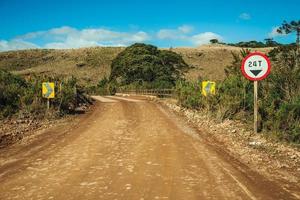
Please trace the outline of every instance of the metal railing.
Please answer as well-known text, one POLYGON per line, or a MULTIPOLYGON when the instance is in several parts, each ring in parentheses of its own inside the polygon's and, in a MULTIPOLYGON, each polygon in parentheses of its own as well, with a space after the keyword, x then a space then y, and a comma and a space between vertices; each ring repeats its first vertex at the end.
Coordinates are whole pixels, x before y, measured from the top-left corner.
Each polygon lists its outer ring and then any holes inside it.
POLYGON ((133 89, 129 90, 123 89, 121 89, 116 92, 118 93, 126 94, 137 95, 145 95, 161 97, 173 97, 174 93, 174 89, 133 89))

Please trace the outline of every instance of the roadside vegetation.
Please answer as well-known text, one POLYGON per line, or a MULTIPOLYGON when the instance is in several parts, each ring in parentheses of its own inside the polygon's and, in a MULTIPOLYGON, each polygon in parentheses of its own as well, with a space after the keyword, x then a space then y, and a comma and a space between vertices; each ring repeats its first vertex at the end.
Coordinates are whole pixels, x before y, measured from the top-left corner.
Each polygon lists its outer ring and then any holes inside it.
MULTIPOLYGON (((296 65, 296 56, 297 49, 295 45, 277 47, 268 54, 272 62, 272 72, 268 78, 259 82, 259 127, 261 131, 266 132, 282 140, 291 142, 300 143, 300 70, 296 65)), ((178 81, 176 85, 176 92, 179 103, 183 106, 208 112, 219 120, 230 119, 237 119, 245 122, 249 121, 252 122, 253 110, 253 83, 242 76, 240 72, 240 67, 242 60, 250 51, 244 50, 239 54, 234 54, 234 60, 232 64, 225 69, 226 77, 223 81, 218 82, 216 95, 205 97, 200 94, 201 88, 201 81, 206 79, 201 77, 198 82, 178 81)))
POLYGON ((0 70, 0 119, 16 116, 17 117, 35 117, 42 118, 47 115, 51 115, 54 117, 61 116, 66 114, 75 112, 76 107, 81 103, 88 102, 90 101, 84 96, 83 91, 79 88, 77 84, 77 80, 73 77, 65 79, 60 79, 56 77, 36 76, 32 76, 26 79, 26 80, 18 75, 14 75, 4 70, 0 70), (51 99, 50 109, 47 111, 46 99, 42 98, 41 89, 43 81, 48 81, 55 82, 56 87, 55 88, 56 98, 51 99))

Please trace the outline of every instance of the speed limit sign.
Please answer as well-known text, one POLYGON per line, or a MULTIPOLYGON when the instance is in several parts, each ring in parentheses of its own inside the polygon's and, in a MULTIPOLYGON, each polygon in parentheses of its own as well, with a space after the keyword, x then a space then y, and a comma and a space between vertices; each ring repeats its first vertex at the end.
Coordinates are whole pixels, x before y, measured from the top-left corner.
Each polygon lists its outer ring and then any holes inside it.
POLYGON ((241 70, 244 76, 248 79, 252 81, 258 81, 262 80, 268 76, 270 72, 271 68, 270 60, 269 59, 265 54, 258 52, 250 53, 250 54, 244 58, 242 63, 241 70))

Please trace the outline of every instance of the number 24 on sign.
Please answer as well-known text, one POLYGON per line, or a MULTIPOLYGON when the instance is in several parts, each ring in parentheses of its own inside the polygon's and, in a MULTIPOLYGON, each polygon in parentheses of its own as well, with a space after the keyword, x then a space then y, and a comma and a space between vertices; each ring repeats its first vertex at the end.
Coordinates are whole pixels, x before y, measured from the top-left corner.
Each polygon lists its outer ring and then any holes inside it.
POLYGON ((248 63, 249 65, 247 66, 252 67, 258 67, 256 66, 261 67, 262 65, 262 60, 258 60, 260 61, 252 61, 254 62, 250 61, 248 63), (258 66, 257 64, 258 62, 258 66))

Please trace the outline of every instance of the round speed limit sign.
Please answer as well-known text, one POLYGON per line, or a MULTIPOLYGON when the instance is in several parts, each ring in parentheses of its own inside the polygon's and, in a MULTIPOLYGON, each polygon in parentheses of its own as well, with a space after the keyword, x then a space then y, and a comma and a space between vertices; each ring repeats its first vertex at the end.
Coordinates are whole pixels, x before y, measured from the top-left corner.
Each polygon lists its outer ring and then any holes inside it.
POLYGON ((248 79, 252 81, 257 81, 262 80, 268 76, 270 72, 271 68, 270 60, 269 59, 265 54, 257 52, 253 52, 255 53, 251 53, 244 58, 242 63, 241 70, 244 76, 248 79))

